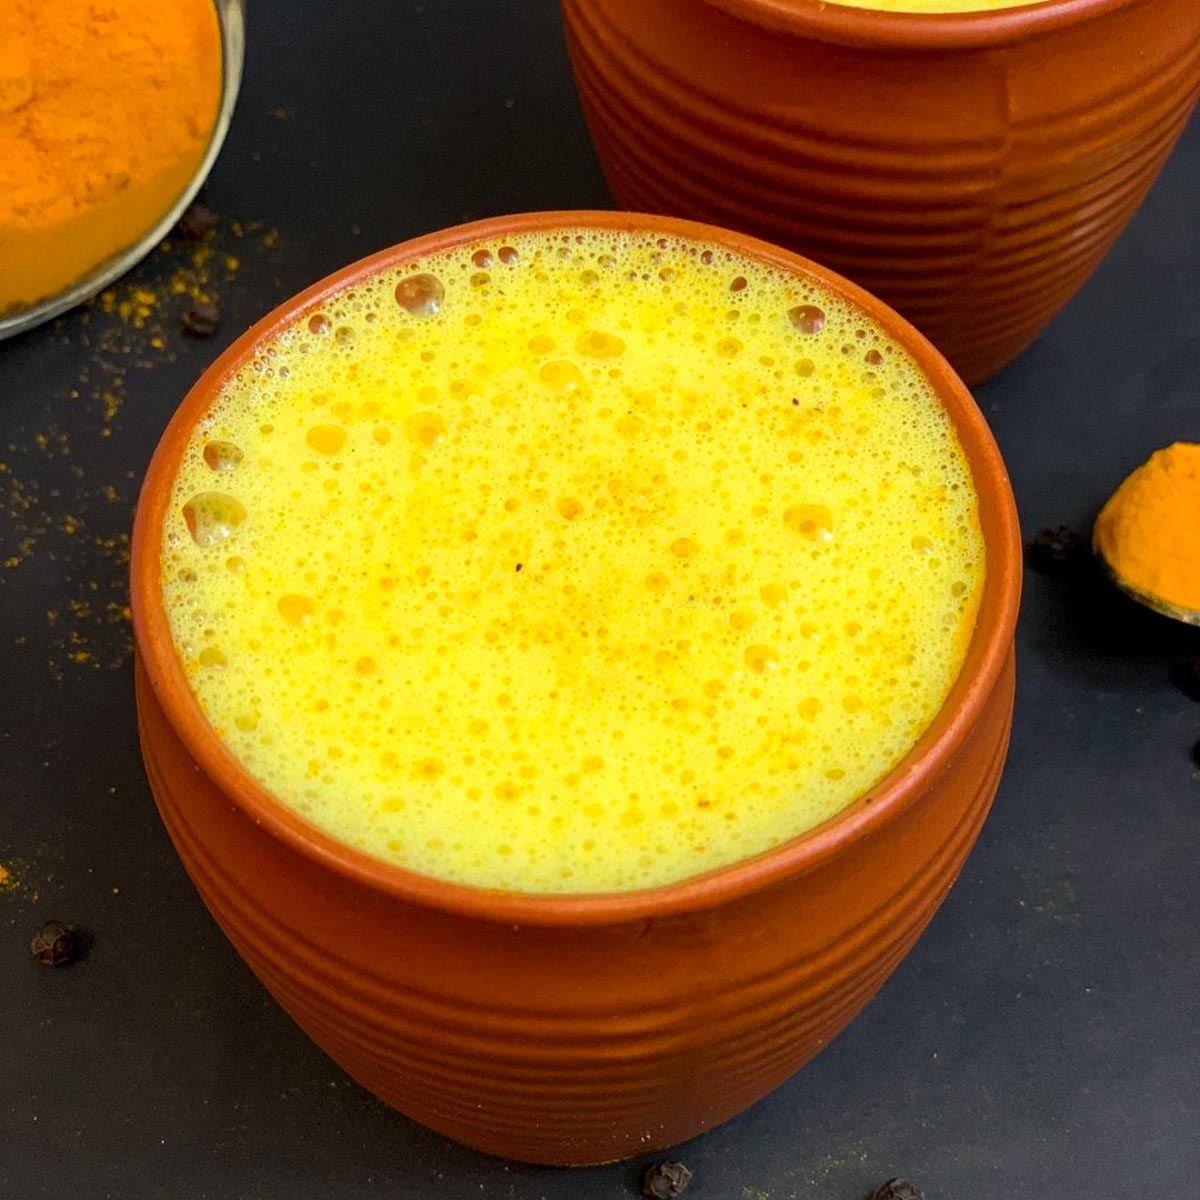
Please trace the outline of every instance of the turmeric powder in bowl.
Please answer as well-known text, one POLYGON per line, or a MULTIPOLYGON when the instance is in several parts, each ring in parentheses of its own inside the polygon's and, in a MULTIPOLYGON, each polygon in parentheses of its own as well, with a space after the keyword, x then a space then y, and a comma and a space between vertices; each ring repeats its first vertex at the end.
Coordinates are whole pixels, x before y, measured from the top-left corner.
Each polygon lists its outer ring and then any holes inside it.
POLYGON ((0 317, 62 293, 150 232, 186 191, 202 165, 216 124, 223 84, 221 29, 214 0, 7 0, 0 9, 0 317))

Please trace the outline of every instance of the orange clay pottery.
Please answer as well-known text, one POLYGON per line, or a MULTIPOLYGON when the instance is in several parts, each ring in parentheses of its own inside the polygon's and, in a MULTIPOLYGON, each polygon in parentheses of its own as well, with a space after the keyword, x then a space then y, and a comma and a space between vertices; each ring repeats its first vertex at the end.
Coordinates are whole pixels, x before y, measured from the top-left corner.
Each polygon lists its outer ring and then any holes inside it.
POLYGON ((1200 4, 1195 0, 1058 0, 1007 10, 946 15, 877 12, 810 0, 562 0, 569 52, 599 157, 620 205, 709 221, 771 239, 833 267, 897 308, 935 343, 969 383, 989 377, 1027 346, 1088 277, 1137 209, 1185 125, 1200 90, 1200 4))
POLYGON ((836 1035, 869 1000, 917 938, 949 890, 981 827, 998 784, 1010 731, 1014 681, 1013 641, 1020 583, 1020 541, 1012 493, 996 444, 966 388, 928 342, 886 306, 821 267, 746 236, 668 218, 618 213, 557 212, 498 218, 418 238, 341 270, 276 310, 237 341, 193 387, 162 438, 144 483, 133 536, 132 583, 139 729, 146 768, 160 812, 185 866, 216 920, 261 980, 304 1030, 362 1085, 418 1122, 495 1155, 548 1164, 591 1164, 661 1148, 694 1136, 741 1111, 784 1081, 836 1035), (190 692, 174 649, 160 594, 160 551, 164 517, 181 452, 224 381, 302 314, 381 269, 469 241, 581 226, 643 230, 710 241, 808 277, 860 306, 920 363, 952 417, 973 472, 987 552, 987 577, 976 630, 958 680, 928 732, 885 780, 827 824, 756 858, 657 890, 608 895, 552 896, 490 892, 419 876, 337 843, 271 798, 219 742, 190 692))

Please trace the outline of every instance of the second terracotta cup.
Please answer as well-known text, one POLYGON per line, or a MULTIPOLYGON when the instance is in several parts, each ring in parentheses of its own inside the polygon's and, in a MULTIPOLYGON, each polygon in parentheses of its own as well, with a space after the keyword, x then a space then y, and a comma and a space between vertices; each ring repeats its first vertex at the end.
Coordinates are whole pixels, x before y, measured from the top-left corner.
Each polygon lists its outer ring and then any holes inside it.
POLYGON ((1200 85, 1200 4, 1195 0, 1058 0, 999 12, 938 15, 875 12, 811 0, 563 0, 568 46, 595 143, 613 192, 624 207, 706 220, 770 239, 829 265, 893 305, 933 340, 968 382, 978 382, 1003 366, 1028 344, 1089 276, 1142 201, 1195 106, 1200 85))

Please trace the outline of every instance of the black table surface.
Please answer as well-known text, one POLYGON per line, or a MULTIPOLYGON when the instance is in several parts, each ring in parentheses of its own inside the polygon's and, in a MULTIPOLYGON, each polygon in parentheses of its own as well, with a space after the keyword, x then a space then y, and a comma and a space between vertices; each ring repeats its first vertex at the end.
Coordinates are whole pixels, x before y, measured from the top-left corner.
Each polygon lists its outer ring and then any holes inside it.
MULTIPOLYGON (((213 248, 166 245, 100 303, 0 346, 0 780, 0 863, 11 875, 0 895, 0 1196, 295 1200, 395 1196, 588 1200, 629 1196, 640 1163, 572 1172, 505 1164, 457 1146, 397 1115, 348 1080, 278 1009, 215 927, 176 860, 149 796, 135 737, 125 576, 132 505, 153 446, 185 390, 229 339, 290 294, 347 262, 418 233, 498 212, 611 206, 575 96, 553 0, 253 0, 244 89, 228 141, 208 186, 208 203, 224 217, 213 248), (33 928, 56 917, 91 931, 87 957, 63 970, 38 965, 27 950, 33 928), (178 329, 186 288, 205 275, 223 314, 216 337, 188 340, 178 329)), ((1200 653, 1200 633, 1135 609, 1084 572, 1063 579, 1028 573, 1019 637, 1019 692, 1011 756, 991 818, 954 891, 918 945, 852 1027, 796 1077, 748 1113, 676 1151, 695 1170, 695 1200, 858 1200, 886 1176, 908 1175, 934 1200, 1193 1196, 1200 1170, 1200 774, 1191 752, 1200 735, 1200 705, 1176 686, 1171 669, 1200 653)), ((1022 358, 977 393, 1008 461, 1026 532, 1061 522, 1084 530, 1114 484, 1157 446, 1200 437, 1200 121, 1193 121, 1137 218, 1085 289, 1022 358)))

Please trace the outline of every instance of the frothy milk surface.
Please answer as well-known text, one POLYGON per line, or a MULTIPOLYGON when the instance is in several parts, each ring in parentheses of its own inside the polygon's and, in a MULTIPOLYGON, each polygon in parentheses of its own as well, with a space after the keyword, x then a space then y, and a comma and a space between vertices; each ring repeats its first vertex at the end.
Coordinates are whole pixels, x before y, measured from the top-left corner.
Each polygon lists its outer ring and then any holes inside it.
POLYGON ((428 257, 348 290, 305 316, 229 382, 185 451, 163 533, 162 589, 180 660, 209 722, 245 768, 286 805, 345 843, 420 873, 482 887, 529 892, 598 892, 660 886, 762 852, 822 822, 871 787, 907 752, 941 706, 970 642, 985 565, 971 474, 951 424, 919 369, 856 309, 816 286, 713 246, 644 234, 584 230, 520 236, 428 257))

